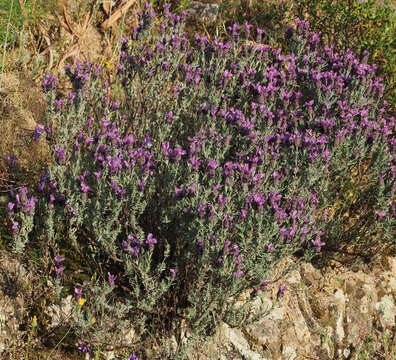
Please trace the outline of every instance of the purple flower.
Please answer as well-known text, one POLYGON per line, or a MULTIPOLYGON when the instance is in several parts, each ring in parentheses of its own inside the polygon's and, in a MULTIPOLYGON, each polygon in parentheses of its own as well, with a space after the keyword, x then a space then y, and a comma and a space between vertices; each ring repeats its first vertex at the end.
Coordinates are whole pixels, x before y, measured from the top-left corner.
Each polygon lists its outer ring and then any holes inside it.
POLYGON ((169 112, 165 114, 165 119, 169 121, 173 119, 174 116, 172 111, 169 111, 169 112))
POLYGON ((150 250, 152 250, 154 245, 155 244, 157 243, 157 239, 154 238, 152 233, 149 233, 146 240, 146 244, 148 245, 150 250))
POLYGON ((108 185, 114 190, 117 191, 120 195, 122 197, 126 194, 126 190, 121 188, 118 184, 117 182, 113 182, 108 185))
POLYGON ((89 137, 87 138, 86 138, 85 142, 87 145, 93 143, 94 140, 93 137, 89 137))
POLYGON ((312 244, 316 249, 317 247, 317 251, 320 251, 320 248, 325 245, 325 243, 320 241, 319 237, 318 239, 314 240, 311 240, 312 244))
POLYGON ((129 355, 128 360, 139 360, 137 356, 136 355, 132 353, 132 354, 129 355))
POLYGON ((63 262, 64 260, 65 262, 65 258, 64 258, 60 256, 55 256, 54 261, 55 259, 56 264, 59 264, 63 262))
POLYGON ((172 273, 172 278, 175 278, 179 270, 177 269, 170 269, 171 275, 172 273))
POLYGON ((200 166, 203 161, 198 159, 194 156, 190 158, 188 162, 191 164, 195 171, 198 171, 199 166, 200 166))
POLYGON ((183 194, 184 189, 184 185, 182 184, 180 187, 174 186, 175 192, 177 198, 181 198, 183 194))
POLYGON ((55 146, 54 149, 55 153, 55 157, 58 162, 61 163, 65 158, 65 154, 63 148, 59 147, 60 146, 55 146))
POLYGON ((38 200, 37 198, 33 197, 29 198, 31 199, 26 199, 26 201, 24 203, 24 210, 26 214, 31 215, 32 211, 34 208, 38 200))
POLYGON ((138 187, 139 191, 143 191, 144 189, 144 187, 146 183, 145 181, 138 179, 138 187))
POLYGON ((268 243, 267 245, 266 243, 266 247, 268 252, 272 252, 276 250, 275 249, 272 243, 268 243))
POLYGON ((151 137, 147 135, 144 138, 144 148, 150 148, 152 145, 151 141, 151 137))
POLYGON ((82 289, 80 288, 75 288, 74 291, 77 296, 77 300, 81 298, 82 296, 82 289))
POLYGON ((223 206, 228 200, 228 198, 223 196, 223 194, 219 194, 219 196, 218 201, 221 206, 222 208, 223 206))
POLYGON ((211 170, 215 170, 219 165, 216 161, 212 160, 208 160, 207 167, 211 170))
MULTIPOLYGON (((239 255, 235 261, 235 263, 238 267, 239 266, 242 264, 242 259, 239 255)), ((234 247, 235 249, 235 246, 234 247)))
POLYGON ((64 270, 64 267, 56 267, 55 265, 55 270, 57 278, 58 276, 59 278, 64 270))
POLYGON ((44 79, 43 77, 42 85, 43 91, 46 93, 48 93, 56 89, 56 77, 52 76, 50 73, 46 73, 44 79))
POLYGON ((19 194, 22 196, 24 196, 28 194, 28 191, 27 187, 23 186, 19 189, 19 194))
POLYGON ((55 102, 55 110, 58 112, 60 112, 62 108, 63 103, 64 105, 64 100, 60 99, 55 99, 54 104, 55 102))
POLYGON ((109 272, 107 274, 108 276, 108 280, 110 284, 111 288, 112 287, 114 286, 114 282, 117 278, 117 275, 113 275, 109 272))
POLYGON ((238 280, 242 275, 243 277, 244 273, 242 270, 238 270, 233 273, 236 280, 238 280))
POLYGON ((49 183, 49 187, 53 190, 55 190, 57 188, 58 182, 56 181, 51 182, 49 183))
POLYGON ((247 23, 247 20, 245 23, 245 29, 248 31, 250 31, 253 26, 252 24, 247 23))
POLYGON ((83 342, 78 344, 78 350, 82 351, 84 353, 90 353, 88 354, 92 355, 92 353, 91 349, 87 346, 85 342, 83 342))
POLYGON ((113 111, 118 110, 120 106, 121 103, 119 102, 113 102, 111 107, 113 111))
POLYGON ((231 244, 231 241, 230 240, 226 240, 223 245, 223 255, 227 255, 229 252, 229 248, 231 244))
POLYGON ((213 246, 217 245, 216 244, 216 236, 213 234, 209 234, 210 241, 210 245, 213 246))
POLYGON ((71 102, 75 99, 76 95, 74 92, 69 92, 71 93, 68 93, 69 104, 71 104, 71 102))
POLYGON ((246 219, 248 211, 246 209, 242 209, 240 213, 240 217, 243 219, 246 219))
POLYGON ((43 126, 39 124, 36 127, 35 131, 34 132, 34 137, 36 142, 38 142, 42 134, 43 129, 44 131, 44 126, 43 126))
POLYGON ((15 221, 16 222, 13 222, 12 228, 13 234, 15 234, 19 231, 18 230, 19 223, 15 221))
POLYGON ((226 79, 230 78, 232 77, 232 73, 227 70, 225 70, 222 74, 222 76, 226 79))
POLYGON ((168 149, 168 157, 173 161, 179 161, 181 160, 181 156, 186 154, 186 151, 184 150, 179 146, 174 149, 168 149))
POLYGON ((293 25, 289 25, 288 27, 287 25, 285 31, 286 35, 286 39, 290 39, 293 35, 294 28, 293 25))
POLYGON ((197 209, 201 219, 203 219, 204 215, 205 217, 206 210, 206 206, 201 203, 200 202, 197 209))
POLYGON ((187 192, 190 197, 191 195, 191 197, 196 195, 195 191, 196 189, 196 184, 192 184, 188 187, 187 192))
POLYGON ((99 172, 94 172, 94 173, 95 176, 98 184, 100 181, 100 179, 102 174, 99 170, 99 172))
POLYGON ((210 176, 213 177, 215 176, 215 169, 220 166, 219 165, 216 161, 209 159, 211 160, 208 160, 207 164, 207 168, 209 171, 210 176))
POLYGON ((386 216, 386 212, 384 211, 380 211, 376 210, 375 213, 379 218, 382 218, 386 216))
POLYGON ((80 183, 81 191, 84 193, 86 193, 91 190, 90 186, 86 185, 86 184, 82 182, 80 183))
POLYGON ((285 291, 288 289, 282 284, 281 284, 278 289, 277 298, 279 298, 283 296, 285 291))
POLYGON ((253 202, 256 206, 261 207, 265 202, 265 197, 264 197, 259 193, 254 193, 253 195, 252 193, 252 198, 253 202))
POLYGON ((9 202, 7 205, 8 212, 11 212, 9 213, 13 212, 13 211, 15 204, 15 203, 9 202))
POLYGON ((7 156, 7 162, 10 167, 11 170, 14 170, 15 162, 17 159, 17 157, 13 155, 9 156, 7 156))

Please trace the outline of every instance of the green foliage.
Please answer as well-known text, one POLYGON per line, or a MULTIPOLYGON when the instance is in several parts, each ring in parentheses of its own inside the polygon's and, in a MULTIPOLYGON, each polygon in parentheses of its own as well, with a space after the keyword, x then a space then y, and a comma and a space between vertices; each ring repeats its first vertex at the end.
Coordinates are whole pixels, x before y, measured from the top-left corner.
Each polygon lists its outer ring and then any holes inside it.
MULTIPOLYGON (((2 0, 0 3, 0 50, 5 45, 6 37, 8 31, 7 48, 19 45, 25 45, 19 43, 20 39, 20 33, 22 30, 26 30, 25 25, 25 18, 19 2, 18 0, 2 0)), ((40 0, 26 0, 23 2, 29 24, 32 30, 37 21, 44 19, 48 13, 57 7, 58 2, 55 0, 46 0, 48 1, 40 0)))

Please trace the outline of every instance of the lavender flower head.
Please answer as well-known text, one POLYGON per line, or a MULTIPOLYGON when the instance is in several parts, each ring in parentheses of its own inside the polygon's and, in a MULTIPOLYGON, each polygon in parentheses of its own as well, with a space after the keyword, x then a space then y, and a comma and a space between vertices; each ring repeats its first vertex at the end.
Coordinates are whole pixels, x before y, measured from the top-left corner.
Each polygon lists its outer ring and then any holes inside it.
POLYGON ((65 262, 65 258, 64 258, 60 256, 55 256, 54 261, 57 263, 55 264, 59 264, 63 262, 64 260, 65 262))
POLYGON ((55 270, 57 278, 58 276, 59 278, 64 270, 64 267, 63 266, 59 267, 55 266, 55 270))
POLYGON ((50 73, 46 73, 44 79, 43 77, 42 86, 43 90, 45 93, 49 93, 55 90, 56 90, 56 77, 51 75, 50 73))
POLYGON ((146 244, 148 245, 150 251, 152 251, 154 248, 154 244, 158 243, 157 242, 157 239, 154 238, 152 233, 149 233, 146 240, 146 244))
POLYGON ((7 162, 10 167, 10 170, 13 171, 15 166, 15 162, 17 159, 17 157, 13 155, 9 156, 7 156, 7 162))
POLYGON ((86 354, 92 355, 92 353, 91 349, 87 346, 85 342, 83 342, 78 344, 78 350, 79 350, 86 354))
POLYGON ((82 297, 82 289, 77 287, 74 289, 74 291, 77 297, 77 301, 78 300, 82 297))
POLYGON ((35 131, 34 132, 34 138, 36 142, 39 142, 40 139, 43 131, 44 130, 44 126, 43 126, 39 124, 36 127, 35 131))
POLYGON ((117 275, 113 275, 109 272, 107 273, 108 277, 108 281, 111 287, 114 287, 114 282, 117 278, 117 275))
POLYGON ((179 271, 178 269, 170 269, 170 271, 173 279, 174 278, 175 278, 177 274, 179 271))
POLYGON ((15 206, 15 203, 11 202, 8 202, 7 207, 9 213, 12 214, 13 214, 13 210, 15 206))
POLYGON ((287 289, 285 286, 286 285, 281 284, 278 289, 277 298, 278 298, 282 297, 287 289))

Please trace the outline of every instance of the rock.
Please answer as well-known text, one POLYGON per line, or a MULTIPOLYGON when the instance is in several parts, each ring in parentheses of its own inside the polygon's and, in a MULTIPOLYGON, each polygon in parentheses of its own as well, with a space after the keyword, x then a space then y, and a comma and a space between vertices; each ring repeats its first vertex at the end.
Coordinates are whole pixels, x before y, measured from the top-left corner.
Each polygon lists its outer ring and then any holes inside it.
MULTIPOLYGON (((258 294, 252 304, 253 312, 257 314, 265 314, 258 322, 246 327, 232 328, 225 323, 221 324, 214 335, 206 339, 195 339, 187 353, 189 360, 232 359, 268 360, 309 358, 325 360, 344 359, 353 356, 369 336, 375 344, 381 344, 383 333, 394 337, 396 310, 392 279, 396 276, 394 266, 367 272, 344 269, 340 271, 330 270, 324 275, 310 264, 302 264, 282 279, 270 285, 268 292, 258 294), (280 284, 284 284, 287 289, 281 298, 277 299, 277 290, 280 284)), ((20 331, 20 325, 26 323, 27 300, 26 279, 29 281, 31 275, 19 264, 5 253, 2 258, 0 276, 0 318, 2 326, 0 330, 0 351, 4 352, 11 341, 22 345, 26 332, 20 331)), ((110 332, 105 334, 105 341, 115 343, 119 342, 132 347, 137 339, 132 318, 120 324, 110 332)), ((60 305, 47 306, 48 330, 62 324, 65 318, 72 312, 74 299, 71 295, 61 300, 60 305)), ((284 267, 297 260, 290 260, 277 267, 270 278, 277 278, 284 267)), ((118 357, 116 349, 110 349, 105 355, 109 359, 118 357)), ((183 324, 182 339, 191 337, 187 327, 183 324)), ((175 337, 169 339, 169 345, 175 350, 178 346, 175 337)), ((102 319, 105 324, 111 324, 112 318, 110 314, 102 319)), ((240 296, 241 301, 249 292, 240 296)), ((394 264, 392 258, 388 264, 394 264)))
POLYGON ((0 340, 0 354, 4 354, 11 344, 15 346, 23 346, 25 331, 20 330, 27 312, 28 301, 26 294, 30 293, 27 289, 28 284, 31 279, 31 274, 16 260, 4 250, 0 256, 0 340))
MULTIPOLYGON (((273 285, 267 293, 257 296, 253 303, 253 308, 256 313, 262 300, 266 310, 273 309, 257 323, 242 329, 232 329, 223 324, 220 331, 200 346, 207 356, 209 348, 211 354, 224 354, 233 349, 237 352, 232 358, 257 359, 297 359, 307 357, 327 360, 350 357, 351 349, 358 349, 369 334, 378 345, 382 340, 378 333, 394 333, 396 310, 393 293, 394 285, 393 280, 396 276, 396 268, 393 258, 387 260, 390 265, 381 274, 382 280, 376 281, 379 277, 378 270, 369 272, 358 271, 354 272, 348 269, 328 270, 324 276, 310 264, 302 264, 283 279, 273 285), (276 292, 281 282, 288 288, 279 302, 275 302, 276 292)), ((270 278, 276 278, 282 269, 278 268, 273 271, 277 274, 270 278)), ((222 359, 219 355, 206 359, 222 359)))
POLYGON ((187 13, 187 19, 204 23, 212 23, 216 21, 218 15, 219 9, 219 4, 205 4, 198 1, 191 1, 186 11, 187 13))
POLYGON ((239 352, 243 359, 252 360, 267 360, 263 356, 256 352, 251 350, 248 340, 245 337, 242 331, 238 329, 234 329, 223 323, 221 326, 221 330, 222 336, 233 345, 235 349, 239 352))
POLYGON ((69 325, 70 320, 77 320, 77 318, 74 310, 75 308, 75 301, 72 295, 68 295, 67 297, 62 299, 60 305, 54 304, 50 305, 47 310, 47 314, 51 320, 50 327, 55 328, 61 325, 69 325))
POLYGON ((384 329, 390 329, 395 326, 396 307, 394 299, 392 295, 386 295, 382 297, 382 299, 378 302, 377 302, 375 307, 378 312, 378 316, 381 324, 384 329))

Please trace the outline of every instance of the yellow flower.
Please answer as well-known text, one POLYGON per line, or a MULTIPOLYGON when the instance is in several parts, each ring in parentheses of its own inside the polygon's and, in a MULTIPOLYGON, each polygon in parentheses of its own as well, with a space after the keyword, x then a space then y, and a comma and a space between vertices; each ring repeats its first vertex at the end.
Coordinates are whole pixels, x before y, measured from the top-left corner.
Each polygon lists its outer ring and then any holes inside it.
POLYGON ((84 298, 80 298, 78 301, 78 306, 82 307, 86 301, 84 298))
POLYGON ((95 316, 94 318, 93 316, 91 319, 91 324, 94 324, 96 320, 95 316))
POLYGON ((109 68, 110 67, 110 63, 107 61, 103 61, 103 64, 107 67, 109 68))
POLYGON ((35 328, 37 325, 37 317, 35 314, 33 317, 32 323, 32 327, 35 328))

